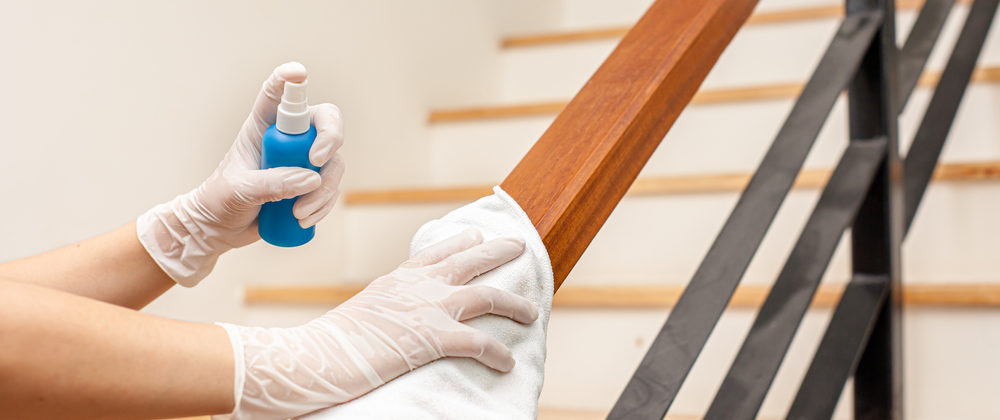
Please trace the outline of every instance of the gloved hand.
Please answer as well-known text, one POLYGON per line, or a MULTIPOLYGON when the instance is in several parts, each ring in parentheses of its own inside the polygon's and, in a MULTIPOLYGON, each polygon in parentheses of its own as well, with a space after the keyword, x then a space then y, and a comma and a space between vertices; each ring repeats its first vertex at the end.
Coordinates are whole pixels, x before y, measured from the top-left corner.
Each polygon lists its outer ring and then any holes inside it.
POLYGON ((277 328, 246 327, 224 324, 233 344, 236 364, 234 419, 281 419, 299 415, 354 399, 405 373, 443 357, 468 357, 502 373, 514 367, 512 352, 496 339, 461 322, 489 313, 509 318, 521 323, 532 323, 539 313, 529 299, 484 285, 465 285, 472 279, 517 257, 524 250, 524 242, 518 239, 500 238, 483 243, 479 231, 469 230, 431 246, 410 258, 391 273, 375 280, 361 292, 321 317, 299 327, 277 328))
POLYGON ((344 161, 337 152, 343 142, 343 125, 340 110, 333 105, 326 103, 310 107, 311 120, 318 133, 309 153, 310 162, 322 168, 319 174, 307 169, 285 167, 260 170, 262 134, 274 123, 285 81, 301 82, 307 78, 306 69, 299 63, 292 62, 280 65, 264 83, 251 112, 223 160, 207 180, 194 190, 153 208, 137 219, 137 233, 140 241, 154 260, 170 277, 183 286, 194 286, 211 271, 220 255, 227 250, 244 246, 260 239, 256 222, 260 206, 267 202, 300 196, 293 208, 293 213, 303 227, 312 226, 328 214, 339 196, 339 184, 344 171, 344 161))

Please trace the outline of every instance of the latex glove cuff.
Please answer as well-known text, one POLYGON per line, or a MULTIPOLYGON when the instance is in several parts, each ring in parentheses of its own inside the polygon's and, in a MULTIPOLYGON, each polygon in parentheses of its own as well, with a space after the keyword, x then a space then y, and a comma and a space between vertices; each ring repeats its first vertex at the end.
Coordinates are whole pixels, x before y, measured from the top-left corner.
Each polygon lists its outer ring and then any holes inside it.
POLYGON ((234 409, 232 413, 212 417, 217 420, 233 420, 253 418, 283 418, 306 413, 351 400, 385 383, 375 369, 355 346, 345 332, 330 321, 321 326, 312 323, 292 328, 265 328, 216 323, 227 331, 233 346, 235 368, 234 377, 234 409))
POLYGON ((138 239, 157 265, 171 278, 181 286, 192 287, 196 285, 212 271, 220 254, 234 247, 219 239, 211 224, 204 221, 189 210, 195 201, 191 196, 193 192, 179 196, 168 202, 156 206, 139 217, 136 222, 138 239))

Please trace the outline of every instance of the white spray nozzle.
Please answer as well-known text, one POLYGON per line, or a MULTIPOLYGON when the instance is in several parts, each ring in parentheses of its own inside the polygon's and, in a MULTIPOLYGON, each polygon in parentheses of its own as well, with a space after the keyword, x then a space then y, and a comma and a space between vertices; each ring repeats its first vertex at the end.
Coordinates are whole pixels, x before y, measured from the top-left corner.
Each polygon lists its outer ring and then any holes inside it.
POLYGON ((292 135, 306 133, 309 129, 310 121, 306 89, 308 85, 308 80, 299 83, 289 82, 285 81, 284 91, 278 108, 276 122, 277 129, 283 133, 292 135))
POLYGON ((282 99, 282 103, 305 103, 307 99, 306 89, 308 85, 308 81, 303 81, 302 83, 286 82, 282 99))

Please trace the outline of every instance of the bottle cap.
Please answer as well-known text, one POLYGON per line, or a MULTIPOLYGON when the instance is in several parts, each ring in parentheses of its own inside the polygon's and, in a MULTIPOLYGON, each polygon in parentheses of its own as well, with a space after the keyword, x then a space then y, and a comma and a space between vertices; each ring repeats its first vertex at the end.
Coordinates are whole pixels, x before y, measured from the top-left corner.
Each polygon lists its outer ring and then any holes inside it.
POLYGON ((299 83, 289 82, 285 81, 284 91, 278 108, 276 120, 276 128, 283 133, 293 135, 305 133, 309 130, 310 124, 310 119, 306 89, 308 85, 308 80, 299 83))

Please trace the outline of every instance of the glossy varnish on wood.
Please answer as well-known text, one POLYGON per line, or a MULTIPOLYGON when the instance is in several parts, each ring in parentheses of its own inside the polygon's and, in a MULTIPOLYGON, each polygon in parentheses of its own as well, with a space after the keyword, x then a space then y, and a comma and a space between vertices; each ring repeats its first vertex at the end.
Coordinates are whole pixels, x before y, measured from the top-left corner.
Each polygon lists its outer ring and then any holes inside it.
POLYGON ((679 114, 687 105, 723 50, 751 13, 757 0, 658 0, 647 11, 501 185, 523 208, 537 229, 550 254, 557 289, 628 188, 679 114))

